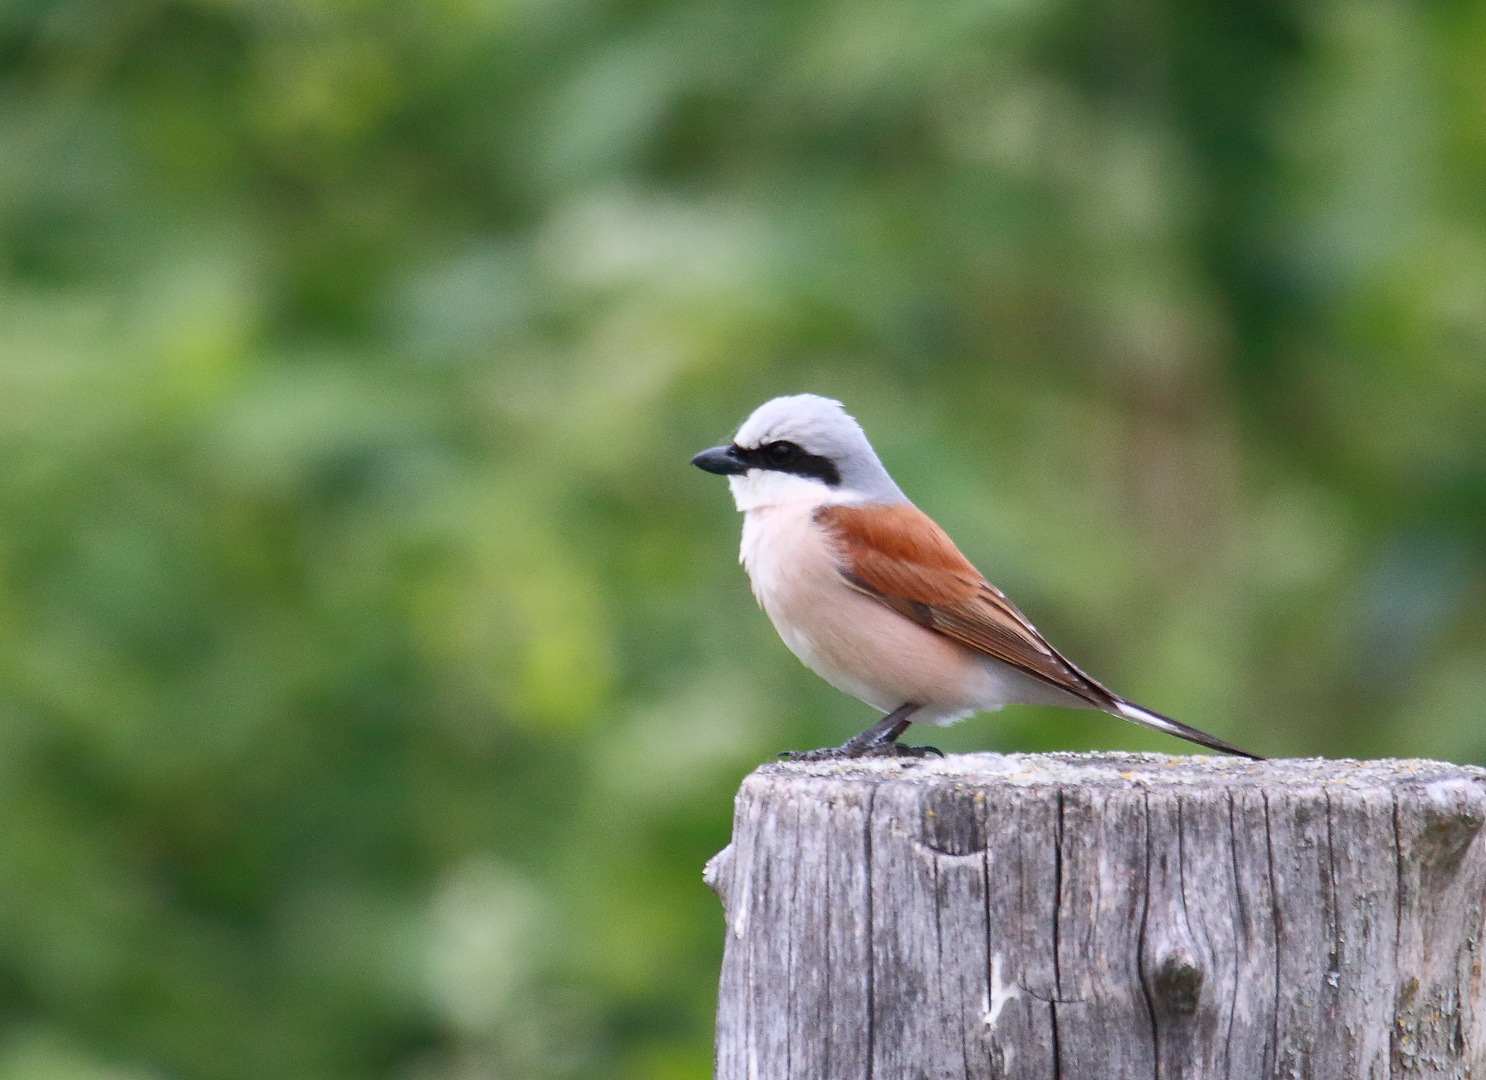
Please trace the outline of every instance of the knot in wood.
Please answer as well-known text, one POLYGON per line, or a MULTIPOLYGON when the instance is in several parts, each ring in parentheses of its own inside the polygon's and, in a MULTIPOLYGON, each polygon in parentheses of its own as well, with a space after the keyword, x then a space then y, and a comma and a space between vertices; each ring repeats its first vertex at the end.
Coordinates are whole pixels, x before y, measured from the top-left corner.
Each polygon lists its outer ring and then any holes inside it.
POLYGON ((1160 1005, 1170 1012, 1181 1015, 1189 1015, 1195 1013, 1204 979, 1204 974, 1194 959, 1183 950, 1174 950, 1164 955, 1158 963, 1154 978, 1154 991, 1160 1005))

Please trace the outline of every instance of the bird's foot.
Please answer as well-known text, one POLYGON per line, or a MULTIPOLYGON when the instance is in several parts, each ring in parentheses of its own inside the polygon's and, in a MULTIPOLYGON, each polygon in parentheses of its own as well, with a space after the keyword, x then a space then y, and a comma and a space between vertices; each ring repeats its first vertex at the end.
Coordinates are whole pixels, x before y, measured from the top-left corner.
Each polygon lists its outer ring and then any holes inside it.
POLYGON ((807 751, 786 751, 777 755, 783 760, 793 762, 814 762, 848 760, 864 758, 922 758, 930 756, 944 757, 943 751, 931 746, 910 746, 893 742, 877 743, 866 745, 853 745, 850 741, 840 746, 807 751))

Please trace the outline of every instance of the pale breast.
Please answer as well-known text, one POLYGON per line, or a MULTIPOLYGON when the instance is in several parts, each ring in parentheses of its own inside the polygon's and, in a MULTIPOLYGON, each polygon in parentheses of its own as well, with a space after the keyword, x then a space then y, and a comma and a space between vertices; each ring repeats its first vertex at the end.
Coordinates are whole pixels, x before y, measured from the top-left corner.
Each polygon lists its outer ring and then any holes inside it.
POLYGON ((910 701, 924 706, 920 722, 943 723, 1014 700, 996 668, 964 647, 905 618, 850 587, 839 574, 840 556, 828 534, 814 523, 812 504, 792 503, 752 509, 745 515, 741 560, 749 574, 754 593, 788 647, 806 665, 836 687, 886 712, 910 701))

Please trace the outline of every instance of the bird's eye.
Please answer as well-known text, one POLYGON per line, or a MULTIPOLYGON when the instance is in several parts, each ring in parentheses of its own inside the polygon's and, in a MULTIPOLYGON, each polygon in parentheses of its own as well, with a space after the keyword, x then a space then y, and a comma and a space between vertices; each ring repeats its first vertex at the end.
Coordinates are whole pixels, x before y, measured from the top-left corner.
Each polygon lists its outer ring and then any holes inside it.
POLYGON ((768 444, 764 449, 767 459, 771 465, 778 466, 790 463, 795 457, 799 449, 795 444, 787 441, 779 441, 768 444))

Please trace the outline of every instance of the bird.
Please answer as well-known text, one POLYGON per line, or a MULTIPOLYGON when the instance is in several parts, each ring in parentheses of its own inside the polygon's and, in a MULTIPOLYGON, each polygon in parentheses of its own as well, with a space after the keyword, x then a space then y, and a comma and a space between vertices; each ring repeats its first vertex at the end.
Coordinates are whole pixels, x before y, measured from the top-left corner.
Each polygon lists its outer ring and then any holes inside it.
POLYGON ((744 516, 740 556, 755 597, 794 656, 830 684, 886 714, 840 746, 781 755, 803 761, 922 755, 939 751, 898 742, 911 723, 946 726, 969 716, 1019 702, 1098 710, 1219 752, 1259 760, 1259 756, 1123 698, 1090 677, 1054 648, 1012 602, 971 564, 941 527, 910 501, 890 476, 861 427, 838 400, 807 393, 773 398, 752 411, 729 444, 703 450, 691 459, 697 468, 726 477, 737 508, 744 516))

